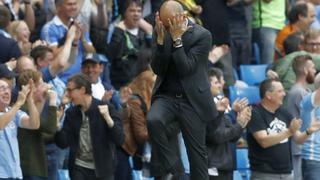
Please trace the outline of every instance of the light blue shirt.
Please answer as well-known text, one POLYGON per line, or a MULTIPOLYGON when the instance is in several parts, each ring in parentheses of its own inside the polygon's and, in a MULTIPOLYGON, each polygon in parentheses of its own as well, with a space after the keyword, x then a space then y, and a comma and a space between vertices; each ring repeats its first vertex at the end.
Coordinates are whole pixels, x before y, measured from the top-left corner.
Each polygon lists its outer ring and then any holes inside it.
MULTIPOLYGON (((303 121, 302 125, 301 130, 304 131, 308 128, 312 120, 316 120, 316 121, 320 120, 320 107, 315 107, 314 104, 314 97, 315 93, 313 92, 304 97, 301 103, 301 117, 303 121)), ((310 160, 320 161, 320 133, 318 132, 314 132, 304 143, 302 147, 301 155, 303 159, 310 160)))
MULTIPOLYGON (((24 116, 28 116, 27 115, 24 111, 19 110, 16 114, 14 118, 9 122, 3 130, 0 130, 0 178, 17 178, 22 179, 22 173, 20 165, 20 160, 18 143, 17 136, 18 127, 22 126, 21 125, 21 120, 24 116)), ((0 114, 1 115, 4 113, 2 112, 0 114)), ((8 110, 7 108, 6 113, 8 110)))
MULTIPOLYGON (((50 46, 57 46, 65 44, 62 42, 66 36, 67 35, 68 27, 64 25, 58 16, 55 16, 50 22, 46 23, 41 32, 41 39, 46 41, 50 46)), ((66 84, 68 77, 77 73, 80 73, 82 60, 85 52, 82 42, 79 39, 78 46, 78 52, 77 57, 74 64, 71 66, 66 70, 58 75, 61 80, 66 84)), ((85 40, 88 44, 92 44, 92 43, 89 37, 89 33, 87 31, 84 38, 85 40)))

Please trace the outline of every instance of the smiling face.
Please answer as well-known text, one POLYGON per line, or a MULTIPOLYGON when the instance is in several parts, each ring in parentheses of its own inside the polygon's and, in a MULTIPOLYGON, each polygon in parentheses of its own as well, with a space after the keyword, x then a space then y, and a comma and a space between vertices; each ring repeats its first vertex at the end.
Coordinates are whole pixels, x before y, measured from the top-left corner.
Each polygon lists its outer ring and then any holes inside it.
POLYGON ((11 89, 9 85, 6 81, 2 80, 0 80, 0 111, 4 111, 4 109, 8 106, 9 106, 11 99, 11 89))
POLYGON ((78 0, 64 0, 63 4, 57 7, 57 11, 58 15, 64 19, 76 18, 79 12, 79 5, 78 0))
POLYGON ((136 28, 139 26, 139 22, 142 17, 142 7, 137 4, 134 2, 132 3, 131 3, 127 9, 126 9, 124 17, 124 22, 127 27, 127 28, 131 29, 136 28))
POLYGON ((17 41, 28 42, 29 42, 30 35, 30 31, 27 25, 24 21, 20 21, 19 25, 18 25, 16 30, 17 34, 17 41))
POLYGON ((273 89, 272 91, 268 91, 267 93, 269 97, 270 102, 276 107, 280 107, 283 103, 283 100, 286 94, 284 89, 281 83, 282 82, 273 81, 272 83, 273 89))
POLYGON ((98 63, 87 61, 89 62, 84 63, 82 66, 82 73, 83 73, 90 77, 91 82, 94 83, 98 82, 98 80, 100 76, 100 75, 103 71, 103 65, 98 63))
POLYGON ((67 83, 66 94, 67 96, 74 105, 81 105, 83 97, 86 94, 84 93, 83 92, 83 88, 81 88, 77 87, 75 83, 72 81, 71 81, 67 83))

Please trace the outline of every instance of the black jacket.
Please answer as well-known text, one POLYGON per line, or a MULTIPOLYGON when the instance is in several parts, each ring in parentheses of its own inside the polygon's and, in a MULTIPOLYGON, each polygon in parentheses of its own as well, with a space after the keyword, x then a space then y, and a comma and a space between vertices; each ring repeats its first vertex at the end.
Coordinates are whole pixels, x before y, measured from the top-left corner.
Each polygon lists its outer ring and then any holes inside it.
POLYGON ((165 37, 165 41, 163 46, 156 45, 153 49, 153 56, 151 64, 152 69, 157 75, 157 79, 154 86, 153 93, 153 101, 160 90, 160 86, 168 75, 168 71, 171 60, 174 62, 177 69, 178 78, 186 95, 188 100, 202 121, 213 121, 217 126, 219 121, 214 121, 218 115, 210 90, 210 86, 207 72, 208 68, 207 64, 208 58, 208 54, 211 48, 211 35, 209 31, 198 25, 188 22, 192 27, 185 32, 182 37, 183 47, 174 49, 172 44, 172 40, 168 33, 165 37))
MULTIPOLYGON (((101 101, 93 98, 92 102, 89 108, 85 113, 89 119, 92 146, 93 148, 93 154, 95 165, 95 169, 97 177, 109 176, 113 174, 115 170, 116 166, 116 151, 115 146, 121 146, 124 141, 124 135, 121 121, 118 113, 113 106, 109 105, 109 111, 112 118, 114 122, 114 126, 111 128, 108 127, 104 119, 100 113, 98 109, 98 105, 102 105, 104 103, 101 101)), ((62 129, 56 133, 55 139, 58 146, 62 148, 70 147, 69 162, 69 172, 71 175, 75 164, 76 155, 79 147, 80 130, 82 122, 82 116, 81 111, 79 106, 75 106, 69 108, 66 112, 65 120, 62 129)))
POLYGON ((233 171, 235 162, 234 153, 231 147, 231 143, 237 141, 240 137, 243 131, 242 127, 238 123, 232 124, 226 115, 222 115, 217 118, 221 118, 220 125, 216 129, 212 122, 208 124, 207 128, 206 141, 208 156, 209 168, 214 167, 220 170, 233 171))

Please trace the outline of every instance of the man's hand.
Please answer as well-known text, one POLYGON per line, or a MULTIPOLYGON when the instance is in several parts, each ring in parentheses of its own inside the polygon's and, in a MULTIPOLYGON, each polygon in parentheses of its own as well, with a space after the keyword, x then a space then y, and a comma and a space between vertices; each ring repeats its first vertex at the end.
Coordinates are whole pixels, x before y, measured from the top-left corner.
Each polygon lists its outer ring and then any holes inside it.
POLYGON ((127 86, 120 88, 120 92, 119 90, 120 95, 120 99, 122 104, 127 103, 127 102, 132 94, 132 92, 131 88, 130 88, 127 86))
POLYGON ((229 100, 227 98, 223 97, 222 99, 218 100, 217 104, 216 102, 216 107, 218 111, 223 112, 227 109, 228 109, 229 105, 229 100))
POLYGON ((50 89, 47 91, 47 94, 49 98, 49 105, 52 106, 56 106, 57 94, 54 90, 50 89))
POLYGON ((218 46, 213 48, 209 53, 208 58, 211 63, 215 64, 218 60, 229 52, 229 46, 225 44, 218 46))
POLYGON ((99 105, 98 107, 99 111, 104 118, 108 126, 111 128, 114 126, 114 122, 111 117, 109 113, 109 110, 108 105, 99 105))
POLYGON ((162 22, 160 19, 159 14, 159 12, 156 12, 155 23, 156 21, 156 26, 157 40, 157 44, 159 45, 163 45, 164 43, 164 32, 165 32, 163 23, 162 22))
POLYGON ((142 18, 139 20, 139 27, 148 35, 152 35, 153 29, 152 25, 150 24, 142 18))
POLYGON ((67 39, 71 40, 72 41, 75 39, 77 31, 77 26, 73 24, 73 26, 72 24, 67 33, 67 39))
POLYGON ((232 108, 235 112, 238 112, 242 111, 243 108, 247 107, 248 103, 249 103, 247 98, 245 97, 241 99, 237 98, 233 103, 232 108))
POLYGON ((312 120, 310 125, 308 129, 307 128, 308 133, 312 133, 311 134, 315 132, 320 130, 320 121, 316 120, 312 120))
POLYGON ((168 19, 169 25, 169 31, 173 40, 175 40, 182 37, 182 36, 190 27, 187 22, 187 17, 185 13, 177 13, 172 19, 168 19))
POLYGON ((21 90, 18 94, 17 100, 15 104, 19 106, 20 107, 25 103, 27 96, 28 95, 30 91, 29 84, 27 85, 23 85, 21 90))
POLYGON ((272 79, 276 80, 279 79, 279 74, 278 76, 277 72, 274 71, 270 69, 267 71, 267 75, 268 79, 272 79))
POLYGON ((294 118, 290 123, 289 130, 291 134, 295 134, 297 130, 298 130, 300 129, 302 124, 302 120, 300 119, 294 118))
POLYGON ((238 111, 237 118, 237 123, 240 124, 241 127, 244 128, 245 128, 248 123, 251 119, 252 111, 252 107, 250 106, 248 106, 246 107, 239 112, 238 111))
POLYGON ((112 98, 114 91, 115 90, 110 89, 112 90, 106 90, 102 98, 103 101, 108 101, 112 98))

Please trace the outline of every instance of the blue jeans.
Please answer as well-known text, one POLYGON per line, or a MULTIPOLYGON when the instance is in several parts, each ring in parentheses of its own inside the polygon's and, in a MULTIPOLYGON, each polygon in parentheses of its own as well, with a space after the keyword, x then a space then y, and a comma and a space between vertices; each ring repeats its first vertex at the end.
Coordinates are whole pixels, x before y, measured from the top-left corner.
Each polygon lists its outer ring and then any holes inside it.
POLYGON ((257 28, 253 29, 253 36, 252 38, 253 42, 258 44, 260 55, 260 64, 269 64, 273 63, 275 47, 275 41, 277 34, 279 31, 279 30, 271 28, 263 27, 259 28, 257 28))
POLYGON ((302 169, 303 179, 308 180, 319 180, 320 174, 320 161, 318 161, 302 159, 302 169))

